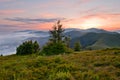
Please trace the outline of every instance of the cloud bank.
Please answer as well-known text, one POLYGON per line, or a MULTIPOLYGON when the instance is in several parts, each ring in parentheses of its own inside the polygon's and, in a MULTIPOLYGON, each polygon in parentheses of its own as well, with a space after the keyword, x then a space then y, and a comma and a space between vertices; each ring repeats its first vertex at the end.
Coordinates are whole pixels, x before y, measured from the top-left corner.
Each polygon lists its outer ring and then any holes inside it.
POLYGON ((50 19, 46 18, 38 18, 34 19, 30 18, 23 18, 17 17, 15 18, 5 18, 5 20, 14 21, 22 22, 27 23, 34 23, 35 22, 40 23, 53 22, 57 21, 58 20, 64 20, 66 18, 48 18, 50 19))

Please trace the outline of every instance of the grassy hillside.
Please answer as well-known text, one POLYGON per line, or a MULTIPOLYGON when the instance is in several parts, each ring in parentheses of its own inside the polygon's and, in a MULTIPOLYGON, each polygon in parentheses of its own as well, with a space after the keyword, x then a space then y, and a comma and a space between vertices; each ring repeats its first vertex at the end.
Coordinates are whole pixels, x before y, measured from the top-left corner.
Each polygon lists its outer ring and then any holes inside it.
POLYGON ((73 47, 74 43, 79 40, 80 41, 83 48, 90 48, 95 50, 98 49, 114 48, 116 48, 120 47, 120 34, 116 33, 95 33, 91 32, 89 33, 82 35, 84 36, 73 38, 71 41, 71 47, 73 47))
POLYGON ((19 56, 15 55, 0 57, 0 80, 120 80, 120 49, 105 49, 107 50, 103 50, 87 51, 75 52, 71 54, 48 56, 29 55, 23 56, 19 56))

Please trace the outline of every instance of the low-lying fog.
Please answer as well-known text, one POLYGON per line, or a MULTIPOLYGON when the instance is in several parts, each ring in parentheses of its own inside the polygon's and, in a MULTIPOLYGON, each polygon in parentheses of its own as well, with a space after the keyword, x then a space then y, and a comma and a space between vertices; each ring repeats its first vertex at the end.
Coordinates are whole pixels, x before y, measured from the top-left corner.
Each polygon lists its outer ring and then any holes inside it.
POLYGON ((49 36, 47 32, 34 31, 30 31, 28 30, 26 31, 20 31, 14 32, 4 33, 0 33, 0 54, 6 55, 15 54, 16 52, 16 47, 18 46, 24 41, 29 39, 33 40, 35 40, 31 38, 35 37, 33 38, 38 38, 42 37, 40 38, 47 37, 49 36))

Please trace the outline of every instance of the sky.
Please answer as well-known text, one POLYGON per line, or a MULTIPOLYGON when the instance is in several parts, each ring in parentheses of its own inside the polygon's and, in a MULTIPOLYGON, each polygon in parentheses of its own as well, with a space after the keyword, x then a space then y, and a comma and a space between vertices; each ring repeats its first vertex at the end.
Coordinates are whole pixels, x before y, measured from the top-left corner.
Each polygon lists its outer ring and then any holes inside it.
POLYGON ((52 28, 55 24, 57 20, 61 20, 61 24, 62 23, 64 28, 78 28, 83 29, 94 28, 98 28, 108 30, 120 30, 120 0, 0 0, 0 32, 7 32, 21 30, 48 30, 52 28))

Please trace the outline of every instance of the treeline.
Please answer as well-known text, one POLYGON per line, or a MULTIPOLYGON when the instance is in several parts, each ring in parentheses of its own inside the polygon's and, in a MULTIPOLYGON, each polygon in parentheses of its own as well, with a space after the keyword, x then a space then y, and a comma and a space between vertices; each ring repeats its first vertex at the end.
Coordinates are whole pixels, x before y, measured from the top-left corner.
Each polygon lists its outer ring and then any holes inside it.
POLYGON ((19 55, 34 54, 32 53, 37 54, 35 53, 42 55, 46 55, 61 54, 70 53, 74 51, 80 51, 81 49, 81 47, 80 42, 76 42, 74 46, 74 49, 72 49, 68 46, 70 46, 70 38, 69 36, 65 36, 64 31, 65 31, 62 27, 62 25, 59 20, 53 27, 53 29, 49 31, 50 35, 50 39, 49 40, 45 46, 42 47, 44 48, 40 48, 40 46, 37 41, 35 41, 33 42, 32 40, 23 42, 22 44, 18 46, 16 50, 18 52, 15 54, 19 55))

